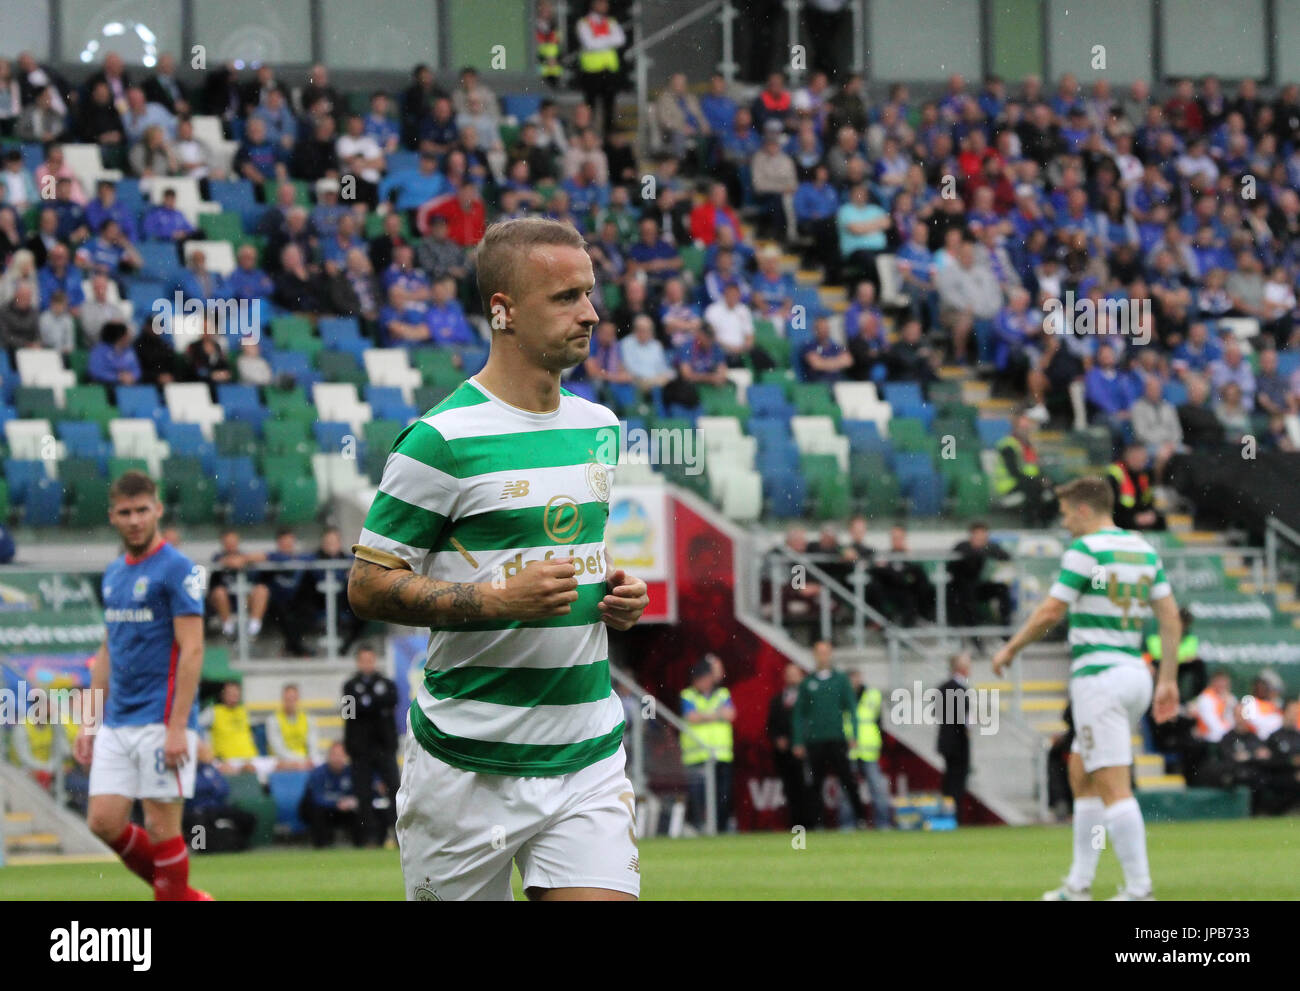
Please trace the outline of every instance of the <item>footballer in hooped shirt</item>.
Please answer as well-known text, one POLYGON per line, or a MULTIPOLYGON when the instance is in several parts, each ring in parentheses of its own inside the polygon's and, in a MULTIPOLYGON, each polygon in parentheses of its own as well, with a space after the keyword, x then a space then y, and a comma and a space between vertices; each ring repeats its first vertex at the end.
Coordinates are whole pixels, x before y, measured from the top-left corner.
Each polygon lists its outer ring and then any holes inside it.
POLYGON ((163 539, 158 529, 163 510, 153 481, 141 471, 127 471, 110 486, 108 517, 123 539, 124 553, 108 566, 101 581, 107 634, 93 661, 91 700, 103 711, 86 711, 75 748, 78 761, 90 765, 88 823, 92 831, 115 851, 129 869, 151 885, 158 901, 207 901, 212 897, 189 886, 188 846, 181 830, 184 800, 193 796, 197 761, 197 692, 203 654, 204 571, 163 539), (130 823, 134 800, 143 801, 145 828, 130 823))

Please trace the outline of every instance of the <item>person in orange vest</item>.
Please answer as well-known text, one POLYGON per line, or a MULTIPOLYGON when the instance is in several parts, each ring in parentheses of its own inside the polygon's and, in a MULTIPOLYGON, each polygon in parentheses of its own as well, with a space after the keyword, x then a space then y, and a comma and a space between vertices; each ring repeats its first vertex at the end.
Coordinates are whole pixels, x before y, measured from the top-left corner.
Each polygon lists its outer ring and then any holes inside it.
POLYGON ((580 83, 585 101, 591 106, 594 116, 599 102, 602 124, 601 137, 607 139, 613 129, 614 111, 620 76, 620 63, 618 51, 626 42, 625 34, 618 21, 608 16, 609 0, 592 0, 589 13, 577 21, 576 30, 580 45, 579 59, 580 83))
POLYGON ((1114 494, 1114 520, 1117 527, 1129 530, 1153 530, 1162 531, 1167 529, 1165 517, 1155 509, 1151 473, 1149 469, 1149 454, 1144 444, 1132 443, 1125 448, 1124 456, 1108 467, 1107 476, 1114 494))
POLYGON ((1225 670, 1219 670, 1212 674, 1208 688, 1198 696, 1193 706, 1197 721, 1195 733, 1197 738, 1207 743, 1217 743, 1233 726, 1233 710, 1237 701, 1231 692, 1231 678, 1225 670))
POLYGON ((1283 712, 1279 702, 1284 685, 1280 677, 1273 670, 1264 670, 1257 675, 1252 690, 1254 702, 1246 705, 1246 718, 1256 735, 1262 740, 1266 740, 1275 732, 1283 726, 1284 720, 1283 712))

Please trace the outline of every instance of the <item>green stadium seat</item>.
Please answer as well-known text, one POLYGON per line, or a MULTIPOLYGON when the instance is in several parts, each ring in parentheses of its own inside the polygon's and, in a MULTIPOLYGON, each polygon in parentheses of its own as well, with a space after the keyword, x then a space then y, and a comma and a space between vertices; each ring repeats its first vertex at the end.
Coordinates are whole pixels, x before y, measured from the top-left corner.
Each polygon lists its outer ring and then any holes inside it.
MULTIPOLYGON (((364 235, 369 240, 383 235, 384 217, 372 212, 367 216, 364 235)), ((409 225, 405 214, 400 214, 400 232, 403 237, 409 240, 411 236, 409 225)))
POLYGON ((424 385, 444 389, 449 393, 458 388, 467 378, 463 370, 453 367, 447 360, 447 356, 436 349, 416 351, 416 367, 421 371, 424 385))
POLYGON ((799 415, 820 415, 829 416, 839 424, 843 413, 828 386, 823 383, 796 383, 789 385, 789 396, 799 415))
POLYGON ((199 214, 199 227, 203 234, 205 239, 210 240, 235 242, 243 236, 241 217, 235 213, 224 212, 220 213, 199 214))
POLYGON ((58 463, 58 477, 67 486, 74 486, 83 479, 84 481, 107 479, 98 461, 92 458, 68 457, 58 463))
POLYGON ((273 499, 279 500, 286 489, 290 488, 296 479, 312 477, 310 454, 299 452, 280 454, 268 454, 263 458, 262 471, 273 499))
POLYGON ((111 457, 109 463, 109 477, 115 479, 128 471, 139 471, 148 475, 149 471, 147 460, 140 458, 111 457))
POLYGON ((963 405, 963 391, 960 381, 939 379, 930 384, 928 395, 929 401, 937 406, 954 405, 963 405))
POLYGON ((197 457, 174 455, 163 461, 162 468, 162 487, 165 501, 176 501, 185 488, 192 485, 196 482, 206 480, 206 476, 201 462, 197 457))
POLYGON ((683 270, 691 274, 697 282, 703 278, 706 256, 705 249, 696 247, 692 245, 687 245, 680 248, 678 253, 683 263, 683 270))
POLYGON ((106 478, 94 477, 92 478, 81 478, 71 482, 67 479, 63 479, 70 493, 68 517, 66 521, 69 526, 85 528, 107 525, 108 496, 110 483, 106 478))
POLYGON ((298 454, 308 456, 315 450, 315 444, 312 438, 310 423, 304 418, 268 420, 263 424, 265 447, 268 454, 273 455, 298 454))
POLYGON ((315 480, 309 476, 299 475, 279 487, 277 519, 279 523, 291 523, 295 524, 311 522, 315 517, 318 504, 318 492, 315 480))
POLYGON ((295 341, 315 337, 314 330, 311 320, 306 317, 294 315, 287 315, 273 318, 270 323, 272 338, 277 345, 281 344, 288 345, 295 341))
POLYGON ((369 380, 364 370, 359 367, 353 355, 345 352, 322 350, 317 354, 317 368, 329 383, 350 383, 357 386, 359 392, 369 380))
POLYGON ((602 297, 606 310, 611 313, 621 305, 623 301, 623 293, 620 285, 615 282, 607 282, 602 287, 602 297))
POLYGON ((173 507, 180 523, 188 525, 211 525, 214 519, 217 495, 214 483, 201 475, 179 488, 173 501, 173 507))
POLYGON ((867 478, 864 490, 857 500, 857 508, 872 518, 891 518, 899 512, 902 499, 902 494, 897 478, 892 474, 887 472, 867 478))
POLYGON ((889 427, 890 439, 895 449, 904 452, 933 452, 934 440, 926 429, 923 421, 917 418, 907 417, 895 417, 890 420, 889 427))
POLYGON ((253 456, 257 453, 258 445, 252 424, 242 420, 229 420, 215 424, 213 430, 214 441, 218 455, 224 457, 253 456))
POLYGON ((790 364, 790 346, 788 340, 778 333, 773 323, 769 320, 760 318, 754 320, 754 341, 755 345, 765 351, 779 368, 788 368, 790 364))
POLYGON ((982 471, 976 470, 956 476, 955 511, 957 515, 964 517, 982 517, 988 513, 990 505, 989 481, 982 471))
POLYGON ((61 419, 88 421, 97 423, 106 432, 108 422, 117 417, 114 408, 109 404, 104 386, 97 384, 71 386, 65 393, 65 407, 61 419))
POLYGON ((368 448, 381 451, 386 457, 404 426, 401 422, 395 420, 377 419, 365 424, 363 428, 364 441, 368 448))
POLYGON ((45 387, 20 386, 16 389, 14 407, 20 419, 47 419, 53 421, 58 418, 59 414, 53 389, 45 387))
POLYGON ((429 385, 423 385, 415 389, 413 396, 415 406, 422 414, 432 409, 441 403, 449 394, 451 390, 429 385))
POLYGON ((318 420, 315 408, 307 399, 301 387, 286 391, 277 389, 267 390, 265 394, 266 404, 271 413, 271 418, 264 422, 264 432, 272 423, 287 421, 312 424, 318 420))

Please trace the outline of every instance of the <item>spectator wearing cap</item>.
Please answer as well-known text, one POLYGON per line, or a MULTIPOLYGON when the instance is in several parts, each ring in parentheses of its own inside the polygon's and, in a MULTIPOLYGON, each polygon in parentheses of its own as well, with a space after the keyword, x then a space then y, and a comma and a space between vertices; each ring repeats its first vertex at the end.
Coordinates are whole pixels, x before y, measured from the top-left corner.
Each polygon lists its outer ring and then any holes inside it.
POLYGON ((731 798, 733 751, 733 728, 736 712, 729 690, 719 684, 710 658, 706 657, 694 665, 690 672, 691 684, 680 693, 681 716, 689 726, 680 736, 682 759, 689 777, 688 821, 698 830, 706 829, 706 799, 710 757, 712 756, 716 805, 716 828, 719 833, 726 832, 731 818, 731 798))
POLYGON ((339 201, 340 184, 337 178, 326 177, 316 181, 315 188, 317 203, 309 214, 310 226, 321 239, 335 237, 341 217, 351 214, 351 208, 339 201))
POLYGON ((794 161, 783 149, 784 131, 779 119, 772 117, 763 127, 763 143, 750 160, 750 177, 753 200, 760 212, 756 225, 759 237, 771 237, 781 240, 790 240, 794 232, 792 211, 794 194, 797 188, 797 174, 794 161))

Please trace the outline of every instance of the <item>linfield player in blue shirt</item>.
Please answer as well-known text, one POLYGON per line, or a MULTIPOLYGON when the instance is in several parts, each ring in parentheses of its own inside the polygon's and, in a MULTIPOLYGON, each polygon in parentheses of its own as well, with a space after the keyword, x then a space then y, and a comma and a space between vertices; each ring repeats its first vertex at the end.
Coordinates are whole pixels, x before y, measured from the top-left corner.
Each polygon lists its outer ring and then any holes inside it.
POLYGON ((125 552, 108 566, 101 581, 107 635, 94 660, 91 697, 102 710, 102 723, 89 711, 76 744, 77 760, 90 764, 88 825, 119 855, 127 867, 152 886, 158 901, 212 900, 209 895, 188 886, 188 847, 181 831, 183 802, 193 796, 197 759, 197 690, 203 655, 204 571, 162 538, 158 526, 163 510, 152 479, 139 471, 126 471, 109 490, 108 519, 122 537, 125 552), (129 822, 134 800, 141 799, 146 823, 143 829, 129 822))

